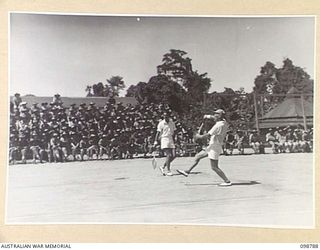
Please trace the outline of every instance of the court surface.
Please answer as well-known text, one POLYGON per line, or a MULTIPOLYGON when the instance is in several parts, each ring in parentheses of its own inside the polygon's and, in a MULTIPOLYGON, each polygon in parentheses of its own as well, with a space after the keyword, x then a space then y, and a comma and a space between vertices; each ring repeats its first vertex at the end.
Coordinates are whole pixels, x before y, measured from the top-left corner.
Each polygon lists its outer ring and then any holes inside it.
MULTIPOLYGON (((47 223, 51 224, 68 223, 161 223, 170 224, 202 224, 274 227, 313 227, 313 155, 309 153, 297 154, 275 154, 234 156, 222 156, 220 160, 220 166, 235 185, 228 187, 219 187, 220 179, 210 168, 208 159, 203 159, 193 173, 187 177, 176 174, 171 177, 162 176, 159 169, 153 170, 150 159, 119 160, 111 161, 94 161, 46 164, 33 164, 9 166, 7 198, 6 223, 10 224, 47 223)), ((192 163, 193 157, 184 157, 175 159, 172 169, 174 173, 176 168, 185 169, 192 163)), ((165 158, 157 158, 158 164, 163 163, 165 158)))

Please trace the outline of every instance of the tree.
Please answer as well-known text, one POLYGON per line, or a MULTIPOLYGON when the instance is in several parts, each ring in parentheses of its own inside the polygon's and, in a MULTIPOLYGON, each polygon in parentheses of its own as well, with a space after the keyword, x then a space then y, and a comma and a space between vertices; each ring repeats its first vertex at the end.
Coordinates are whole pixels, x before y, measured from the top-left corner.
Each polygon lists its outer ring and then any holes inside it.
POLYGON ((282 102, 289 90, 293 87, 302 93, 306 93, 308 94, 313 93, 313 81, 307 73, 300 67, 294 65, 292 61, 288 57, 283 61, 283 65, 281 68, 277 69, 273 63, 268 62, 261 68, 260 73, 255 79, 254 85, 254 92, 258 94, 266 94, 262 99, 257 100, 260 107, 258 111, 263 110, 263 113, 265 113, 276 106, 278 103, 282 102), (281 96, 271 96, 267 94, 283 94, 281 96))
POLYGON ((169 105, 175 111, 183 113, 187 107, 186 100, 186 91, 177 83, 171 80, 167 77, 163 75, 159 75, 151 77, 146 86, 145 92, 147 98, 147 102, 152 103, 165 103, 169 105))
POLYGON ((256 78, 254 84, 255 84, 254 91, 259 94, 286 94, 290 88, 295 87, 300 91, 306 93, 313 93, 313 82, 308 74, 300 67, 295 66, 292 61, 288 57, 283 61, 283 65, 281 68, 277 69, 273 63, 268 62, 261 68, 260 73, 256 78))
POLYGON ((140 82, 136 85, 131 85, 127 90, 126 97, 135 97, 136 99, 139 103, 143 103, 147 101, 148 94, 147 83, 143 82, 140 82))
POLYGON ((256 77, 254 82, 255 86, 254 87, 254 91, 259 94, 272 94, 275 86, 276 85, 278 84, 276 77, 277 70, 274 64, 268 61, 263 67, 261 67, 260 73, 261 74, 256 77))
POLYGON ((125 88, 125 85, 122 77, 118 76, 112 76, 111 78, 107 80, 107 84, 104 85, 102 82, 100 82, 91 86, 89 85, 87 86, 85 91, 88 92, 87 97, 95 96, 102 97, 112 97, 119 96, 120 89, 121 90, 125 88), (90 92, 92 91, 93 93, 90 92))
POLYGON ((191 60, 187 55, 187 52, 181 50, 171 49, 169 53, 166 53, 163 57, 161 65, 157 66, 158 75, 162 75, 166 76, 169 80, 177 83, 185 89, 187 94, 188 98, 192 104, 196 103, 203 102, 204 94, 208 93, 208 91, 211 85, 211 79, 207 77, 207 73, 202 74, 197 71, 193 71, 191 60))
POLYGON ((125 88, 125 85, 122 77, 118 76, 113 76, 109 79, 107 79, 107 82, 109 85, 112 97, 113 96, 119 96, 119 92, 125 88))
POLYGON ((161 65, 157 66, 157 71, 159 75, 166 75, 169 79, 178 83, 183 86, 184 86, 185 83, 188 77, 192 74, 192 70, 191 59, 187 57, 185 59, 186 52, 181 50, 171 49, 169 53, 166 53, 163 57, 162 61, 163 63, 161 65))
POLYGON ((97 83, 99 84, 94 84, 92 87, 93 92, 93 96, 97 96, 101 97, 104 96, 104 87, 102 82, 97 83))
POLYGON ((87 86, 85 90, 87 93, 88 91, 87 96, 88 97, 92 97, 93 96, 91 92, 92 88, 92 86, 88 85, 87 86))
POLYGON ((189 98, 194 102, 202 102, 204 97, 204 94, 208 93, 209 89, 211 85, 211 79, 207 77, 207 73, 201 74, 200 74, 196 71, 192 72, 190 76, 188 76, 184 84, 185 88, 187 89, 188 97, 189 98))
POLYGON ((283 65, 282 68, 278 69, 276 73, 276 77, 278 81, 278 86, 277 84, 274 88, 274 92, 277 93, 287 93, 290 88, 294 87, 298 90, 305 93, 313 93, 313 82, 310 78, 310 75, 305 72, 301 67, 295 66, 291 60, 287 58, 283 61, 283 65))

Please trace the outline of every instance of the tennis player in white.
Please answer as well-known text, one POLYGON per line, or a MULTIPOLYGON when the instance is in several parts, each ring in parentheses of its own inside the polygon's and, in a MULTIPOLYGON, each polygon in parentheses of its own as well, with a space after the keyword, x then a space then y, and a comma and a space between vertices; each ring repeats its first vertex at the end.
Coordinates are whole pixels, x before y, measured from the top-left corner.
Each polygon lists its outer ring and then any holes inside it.
POLYGON ((176 155, 175 152, 174 135, 176 128, 175 124, 169 116, 168 113, 164 113, 164 119, 160 121, 157 127, 157 133, 156 133, 154 145, 156 146, 158 144, 158 140, 160 137, 161 144, 161 148, 164 152, 166 156, 166 160, 163 167, 159 166, 160 170, 162 174, 167 176, 171 176, 173 175, 171 171, 170 166, 171 162, 175 159, 176 155), (165 167, 167 167, 168 171, 166 172, 164 171, 165 167))
POLYGON ((229 126, 227 122, 224 118, 225 114, 224 110, 220 109, 219 109, 215 111, 213 116, 209 115, 204 117, 205 118, 213 118, 216 123, 207 133, 203 135, 197 135, 197 138, 201 139, 208 138, 210 137, 210 141, 208 146, 207 149, 208 157, 210 160, 211 167, 214 172, 216 173, 223 179, 224 183, 219 184, 219 186, 231 186, 232 184, 223 171, 219 168, 218 163, 220 154, 223 152, 222 146, 229 126))

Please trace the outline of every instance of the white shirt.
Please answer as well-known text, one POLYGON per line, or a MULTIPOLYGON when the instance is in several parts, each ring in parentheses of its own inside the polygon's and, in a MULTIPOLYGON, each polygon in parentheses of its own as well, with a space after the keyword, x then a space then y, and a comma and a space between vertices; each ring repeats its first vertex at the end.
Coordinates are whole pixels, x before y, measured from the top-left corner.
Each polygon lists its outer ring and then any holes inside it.
POLYGON ((228 125, 226 121, 222 120, 217 122, 216 123, 208 132, 211 136, 209 144, 210 145, 222 146, 227 132, 229 126, 228 125))
POLYGON ((175 123, 171 120, 173 119, 169 119, 169 120, 168 124, 164 119, 160 121, 157 127, 157 131, 160 132, 160 138, 172 138, 173 135, 175 130, 176 130, 175 123))

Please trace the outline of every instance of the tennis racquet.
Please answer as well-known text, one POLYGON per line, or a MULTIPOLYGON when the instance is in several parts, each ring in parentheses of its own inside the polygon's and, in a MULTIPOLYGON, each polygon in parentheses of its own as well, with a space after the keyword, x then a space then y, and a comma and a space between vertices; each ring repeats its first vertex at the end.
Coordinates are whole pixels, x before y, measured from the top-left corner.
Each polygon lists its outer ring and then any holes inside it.
POLYGON ((157 167, 156 153, 155 149, 152 153, 153 158, 152 161, 152 165, 153 169, 156 169, 157 167))

